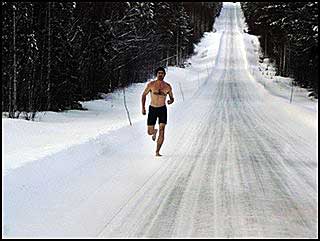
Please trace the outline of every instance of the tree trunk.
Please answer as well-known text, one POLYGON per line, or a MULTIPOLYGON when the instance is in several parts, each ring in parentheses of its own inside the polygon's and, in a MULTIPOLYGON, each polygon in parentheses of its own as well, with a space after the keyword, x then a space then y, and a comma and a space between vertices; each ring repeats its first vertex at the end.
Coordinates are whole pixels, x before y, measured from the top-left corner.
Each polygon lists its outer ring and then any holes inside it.
POLYGON ((207 22, 208 16, 208 10, 209 9, 205 8, 204 23, 204 32, 207 32, 208 30, 208 20, 207 22))
POLYGON ((196 8, 194 5, 193 10, 193 16, 192 20, 193 18, 194 32, 193 30, 194 36, 197 36, 197 23, 196 12, 196 8))
POLYGON ((199 32, 199 36, 201 36, 203 31, 202 32, 203 18, 203 9, 201 6, 200 11, 200 23, 199 32))
POLYGON ((265 41, 264 42, 265 46, 264 47, 265 57, 268 57, 268 42, 267 44, 268 39, 267 32, 265 32, 265 41))
POLYGON ((287 51, 288 49, 287 62, 287 66, 286 70, 287 72, 287 76, 291 77, 291 73, 290 66, 291 62, 290 64, 291 55, 290 42, 288 42, 287 51))
POLYGON ((35 114, 37 110, 36 103, 36 97, 34 93, 36 92, 35 89, 35 85, 36 71, 35 64, 33 64, 32 76, 32 80, 30 81, 30 85, 29 102, 29 111, 35 114))
POLYGON ((47 64, 48 68, 47 69, 47 110, 50 110, 51 108, 51 87, 50 72, 51 74, 51 2, 48 2, 48 49, 47 64))
POLYGON ((283 62, 282 58, 283 54, 282 51, 283 53, 283 48, 284 47, 280 46, 279 55, 279 63, 278 61, 279 67, 277 71, 278 73, 277 74, 281 76, 282 74, 282 66, 283 62))
MULTIPOLYGON (((34 94, 36 91, 35 92, 36 80, 36 65, 33 61, 32 68, 31 80, 29 80, 29 85, 30 89, 29 94, 29 112, 32 112, 32 119, 31 117, 32 121, 34 117, 36 112, 36 98, 34 94)), ((34 11, 34 7, 32 7, 32 26, 36 25, 35 24, 34 11)))
POLYGON ((176 65, 179 66, 179 28, 178 26, 177 32, 177 36, 176 49, 176 65))
POLYGON ((17 6, 13 5, 13 79, 12 88, 11 86, 11 82, 10 80, 9 95, 9 117, 11 118, 15 118, 15 113, 17 110, 17 70, 16 51, 16 7, 17 6))
POLYGON ((285 76, 286 74, 286 68, 287 62, 286 64, 286 59, 287 55, 286 57, 287 47, 286 43, 285 42, 283 49, 283 63, 282 67, 283 67, 282 71, 282 75, 285 76))

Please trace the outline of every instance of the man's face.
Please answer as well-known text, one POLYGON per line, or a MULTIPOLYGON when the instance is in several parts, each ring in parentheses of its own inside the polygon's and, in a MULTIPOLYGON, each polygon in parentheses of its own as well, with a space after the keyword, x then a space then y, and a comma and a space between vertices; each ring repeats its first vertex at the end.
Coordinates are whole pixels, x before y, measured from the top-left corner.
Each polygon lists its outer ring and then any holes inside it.
POLYGON ((165 75, 166 74, 162 71, 160 69, 157 73, 157 77, 159 80, 163 80, 163 79, 165 75))

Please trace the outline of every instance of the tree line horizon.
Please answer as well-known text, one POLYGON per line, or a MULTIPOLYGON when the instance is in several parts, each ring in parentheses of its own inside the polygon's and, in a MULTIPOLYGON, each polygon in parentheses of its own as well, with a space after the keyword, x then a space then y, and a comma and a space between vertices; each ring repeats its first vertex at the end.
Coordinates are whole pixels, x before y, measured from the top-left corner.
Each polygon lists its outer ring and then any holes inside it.
MULTIPOLYGON (((212 31, 215 20, 219 15, 222 7, 222 2, 2 2, 2 112, 8 112, 10 118, 17 118, 23 112, 26 119, 33 119, 38 111, 61 111, 71 109, 82 109, 80 102, 98 98, 99 94, 112 92, 116 89, 126 87, 133 83, 144 82, 152 77, 155 69, 160 66, 175 66, 184 67, 184 61, 194 53, 194 45, 199 42, 204 32, 212 31)), ((312 89, 316 98, 318 94, 318 72, 317 37, 313 26, 318 19, 317 13, 318 5, 311 2, 290 3, 262 2, 241 2, 241 7, 246 18, 250 33, 260 36, 259 40, 265 57, 270 57, 277 65, 277 74, 284 76, 292 76, 297 84, 312 89)))

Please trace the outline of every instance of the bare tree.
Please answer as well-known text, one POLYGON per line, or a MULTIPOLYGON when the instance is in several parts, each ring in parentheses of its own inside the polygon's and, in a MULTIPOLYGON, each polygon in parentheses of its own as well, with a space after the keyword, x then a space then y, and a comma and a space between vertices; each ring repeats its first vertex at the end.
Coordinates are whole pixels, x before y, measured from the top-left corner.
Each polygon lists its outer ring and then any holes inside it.
POLYGON ((50 78, 51 66, 51 2, 48 2, 48 48, 47 65, 47 109, 50 110, 51 106, 51 82, 50 78))
POLYGON ((9 83, 9 117, 11 118, 15 118, 15 114, 17 110, 17 72, 16 49, 16 6, 17 5, 13 4, 13 81, 9 83))

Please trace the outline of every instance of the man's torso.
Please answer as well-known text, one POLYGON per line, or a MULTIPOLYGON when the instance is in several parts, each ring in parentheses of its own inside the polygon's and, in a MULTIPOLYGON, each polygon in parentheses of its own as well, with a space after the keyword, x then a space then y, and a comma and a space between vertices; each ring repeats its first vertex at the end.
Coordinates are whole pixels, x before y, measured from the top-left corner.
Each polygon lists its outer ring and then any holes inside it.
POLYGON ((169 84, 164 81, 151 81, 150 84, 151 103, 150 105, 154 107, 160 107, 165 105, 165 102, 167 94, 170 92, 170 88, 169 84))

